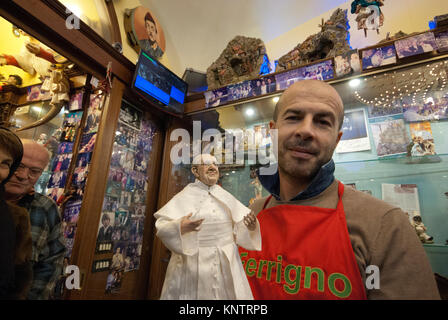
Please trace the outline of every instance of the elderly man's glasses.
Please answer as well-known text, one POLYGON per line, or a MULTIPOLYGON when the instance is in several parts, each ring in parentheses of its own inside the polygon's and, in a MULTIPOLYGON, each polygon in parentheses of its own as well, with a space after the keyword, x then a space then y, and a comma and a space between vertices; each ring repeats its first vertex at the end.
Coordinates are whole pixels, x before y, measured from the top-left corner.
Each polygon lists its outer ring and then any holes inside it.
POLYGON ((28 177, 31 178, 36 178, 40 176, 42 174, 43 170, 39 168, 33 167, 28 167, 21 163, 17 169, 16 172, 19 172, 28 169, 28 177))

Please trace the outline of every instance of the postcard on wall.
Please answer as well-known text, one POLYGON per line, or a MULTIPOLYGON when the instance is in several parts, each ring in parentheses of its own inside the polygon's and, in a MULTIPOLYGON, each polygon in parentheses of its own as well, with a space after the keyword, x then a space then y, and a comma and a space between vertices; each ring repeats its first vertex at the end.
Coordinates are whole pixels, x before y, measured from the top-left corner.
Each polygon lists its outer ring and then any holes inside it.
POLYGON ((337 77, 341 77, 345 76, 356 75, 361 72, 361 66, 359 57, 358 50, 355 49, 347 52, 334 58, 335 62, 335 73, 337 77))
POLYGON ((46 195, 56 202, 57 202, 60 197, 64 194, 64 188, 48 188, 47 191, 46 195))
POLYGON ((399 118, 399 116, 394 116, 392 117, 388 117, 384 119, 380 118, 379 122, 371 122, 370 125, 372 132, 374 140, 377 155, 380 157, 395 155, 406 154, 409 141, 405 126, 405 123, 403 119, 399 118))
POLYGON ((427 122, 410 123, 410 130, 412 141, 412 147, 410 153, 411 156, 417 156, 434 155, 436 154, 435 147, 434 139, 432 133, 431 126, 430 122, 426 121, 427 122))
POLYGON ((371 149, 370 140, 369 138, 365 111, 364 109, 357 109, 351 110, 345 112, 342 126, 341 131, 342 129, 343 134, 336 148, 336 153, 342 153, 363 151, 371 149))
POLYGON ((427 33, 420 34, 403 39, 395 41, 395 45, 397 53, 399 58, 403 58, 420 54, 433 51, 437 49, 436 41, 433 32, 425 32, 427 33))
POLYGON ((414 215, 420 215, 420 207, 419 202, 418 189, 416 184, 390 184, 382 183, 382 200, 392 205, 397 206, 401 209, 408 214, 410 221, 414 215))
POLYGON ((80 148, 80 153, 87 153, 92 152, 94 147, 97 135, 97 133, 90 133, 82 135, 81 139, 80 148))
POLYGON ((52 165, 51 170, 54 172, 63 171, 67 170, 70 164, 72 157, 73 154, 69 153, 70 154, 65 153, 67 154, 60 154, 55 157, 52 163, 52 165))
POLYGON ((54 172, 50 178, 48 184, 48 188, 64 188, 67 176, 67 171, 57 171, 59 172, 54 172))

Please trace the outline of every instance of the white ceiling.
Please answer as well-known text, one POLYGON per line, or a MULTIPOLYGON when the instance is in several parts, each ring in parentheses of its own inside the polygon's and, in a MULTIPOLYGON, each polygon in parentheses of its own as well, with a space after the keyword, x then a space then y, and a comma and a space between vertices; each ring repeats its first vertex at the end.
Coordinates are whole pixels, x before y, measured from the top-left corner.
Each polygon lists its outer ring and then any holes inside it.
MULTIPOLYGON (((321 14, 339 6, 348 0, 195 0, 141 0, 142 5, 151 10, 163 27, 166 40, 166 54, 171 69, 181 77, 186 68, 192 68, 196 70, 205 72, 208 67, 217 59, 230 40, 239 35, 260 38, 266 43, 292 29, 321 14)), ((280 57, 270 57, 271 61, 280 57)), ((285 47, 285 53, 291 49, 285 47)))

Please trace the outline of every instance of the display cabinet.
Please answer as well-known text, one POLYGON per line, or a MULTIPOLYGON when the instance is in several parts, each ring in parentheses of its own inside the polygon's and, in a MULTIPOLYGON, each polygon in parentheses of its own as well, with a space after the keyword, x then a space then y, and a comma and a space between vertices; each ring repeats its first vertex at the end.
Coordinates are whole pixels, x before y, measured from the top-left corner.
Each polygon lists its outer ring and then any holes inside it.
MULTIPOLYGON (((342 139, 333 156, 336 166, 335 177, 347 185, 399 206, 408 214, 411 222, 413 216, 419 215, 433 240, 423 244, 435 273, 448 277, 448 91, 445 84, 448 70, 448 58, 439 57, 402 66, 379 70, 329 82, 339 93, 343 99, 345 110, 342 139)), ((268 195, 258 182, 254 171, 262 165, 259 157, 254 157, 260 150, 271 146, 268 123, 272 118, 276 103, 281 92, 277 92, 215 108, 192 112, 184 122, 189 125, 200 120, 201 137, 207 129, 217 129, 221 134, 223 148, 216 153, 223 156, 223 163, 220 167, 220 177, 219 184, 246 205, 250 205, 253 200, 268 195), (234 137, 232 165, 224 162, 226 133, 237 131, 254 142, 255 150, 247 145, 239 145, 234 137), (238 152, 243 152, 244 160, 241 164, 235 161, 238 152)), ((165 194, 163 201, 159 202, 159 207, 194 179, 188 164, 168 165, 163 174, 170 180, 161 191, 165 194)), ((149 298, 157 298, 162 286, 169 253, 156 238, 152 274, 158 283, 153 282, 149 298)), ((174 147, 178 141, 173 135, 173 141, 166 141, 167 151, 174 147)), ((193 101, 195 110, 205 100, 193 101)), ((165 162, 170 154, 165 151, 165 162)), ((189 131, 193 136, 194 125, 189 131)))

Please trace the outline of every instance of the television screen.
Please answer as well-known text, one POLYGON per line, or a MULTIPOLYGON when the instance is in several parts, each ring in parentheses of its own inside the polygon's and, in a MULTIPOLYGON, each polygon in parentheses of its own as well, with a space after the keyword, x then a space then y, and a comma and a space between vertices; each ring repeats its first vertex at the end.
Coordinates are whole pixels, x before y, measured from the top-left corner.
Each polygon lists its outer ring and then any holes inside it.
POLYGON ((139 95, 161 107, 163 111, 176 114, 183 114, 183 104, 186 96, 188 84, 181 79, 155 59, 150 56, 149 54, 142 50, 140 53, 132 85, 139 95))

